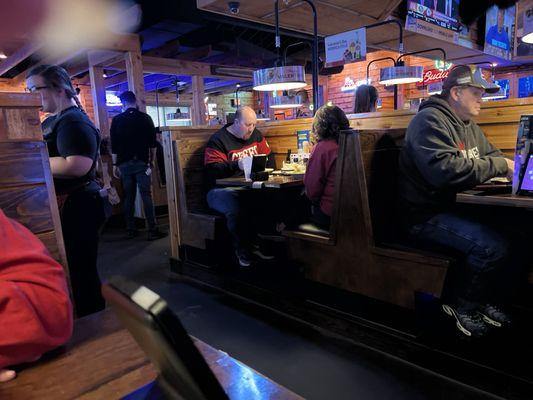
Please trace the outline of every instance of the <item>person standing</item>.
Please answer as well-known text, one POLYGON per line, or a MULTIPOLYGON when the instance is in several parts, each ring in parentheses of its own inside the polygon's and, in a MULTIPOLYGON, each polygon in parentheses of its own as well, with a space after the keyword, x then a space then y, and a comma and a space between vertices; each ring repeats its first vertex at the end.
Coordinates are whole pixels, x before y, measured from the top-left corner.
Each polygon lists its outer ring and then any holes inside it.
POLYGON ((374 86, 370 85, 360 85, 355 92, 355 96, 354 113, 360 113, 375 112, 377 109, 377 104, 379 97, 378 91, 374 86))
POLYGON ((42 111, 52 114, 42 123, 44 138, 47 144, 52 174, 59 207, 67 259, 69 267, 77 318, 103 309, 106 303, 100 292, 101 284, 97 270, 98 231, 105 219, 103 201, 100 195, 101 188, 95 180, 100 138, 98 130, 82 109, 68 74, 62 67, 54 65, 42 65, 31 69, 25 82, 29 91, 40 93, 42 98, 42 111))
POLYGON ((137 188, 141 194, 145 216, 148 224, 148 240, 155 240, 167 236, 166 232, 160 231, 157 226, 151 191, 151 173, 153 169, 153 163, 156 157, 157 144, 156 139, 156 131, 151 117, 147 114, 138 110, 136 95, 130 91, 126 91, 119 96, 123 105, 123 112, 113 118, 111 126, 111 141, 113 164, 113 176, 122 179, 125 197, 124 204, 124 211, 126 219, 128 237, 133 238, 138 235, 134 218, 134 206, 137 188))

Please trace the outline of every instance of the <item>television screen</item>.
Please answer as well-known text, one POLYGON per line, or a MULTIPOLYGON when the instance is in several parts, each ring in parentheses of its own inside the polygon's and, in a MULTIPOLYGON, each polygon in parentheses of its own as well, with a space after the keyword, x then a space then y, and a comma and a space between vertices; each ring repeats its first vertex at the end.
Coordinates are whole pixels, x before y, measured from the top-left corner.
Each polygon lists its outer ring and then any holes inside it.
POLYGON ((408 0, 407 7, 408 12, 406 20, 406 29, 410 31, 422 34, 452 43, 464 45, 470 47, 467 42, 471 43, 470 34, 468 28, 459 22, 458 7, 459 9, 459 0, 408 0))
POLYGON ((518 97, 522 98, 523 97, 533 97, 533 76, 526 76, 528 77, 523 77, 518 79, 518 97))
POLYGON ((533 25, 533 0, 526 0, 528 1, 521 0, 516 5, 516 20, 515 35, 514 56, 514 60, 525 60, 529 61, 533 55, 533 44, 526 43, 522 42, 522 38, 529 29, 527 27, 533 25))
POLYGON ((506 9, 500 8, 497 6, 493 6, 487 10, 486 17, 485 43, 484 52, 507 60, 511 59, 512 53, 515 22, 515 7, 513 6, 506 9))

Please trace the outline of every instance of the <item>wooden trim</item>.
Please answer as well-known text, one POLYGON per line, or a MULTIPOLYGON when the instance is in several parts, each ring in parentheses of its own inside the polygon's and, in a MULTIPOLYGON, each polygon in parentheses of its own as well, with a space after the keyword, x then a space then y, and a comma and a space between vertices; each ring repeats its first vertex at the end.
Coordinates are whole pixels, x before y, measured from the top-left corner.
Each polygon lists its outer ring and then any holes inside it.
POLYGON ((89 69, 91 84, 91 93, 93 101, 94 115, 94 122, 100 130, 102 137, 109 137, 110 132, 109 120, 106 103, 106 96, 103 77, 104 69, 100 66, 91 66, 89 69))
POLYGON ((30 56, 43 47, 44 46, 36 41, 35 42, 31 42, 21 47, 7 58, 0 63, 0 75, 2 75, 18 65, 19 63, 23 61, 30 56))
POLYGON ((143 65, 140 52, 126 52, 125 55, 126 67, 128 83, 128 89, 134 92, 136 96, 137 100, 137 104, 139 111, 146 112, 146 105, 144 85, 143 65))
POLYGON ((40 94, 36 93, 0 92, 0 107, 42 107, 42 100, 40 94))

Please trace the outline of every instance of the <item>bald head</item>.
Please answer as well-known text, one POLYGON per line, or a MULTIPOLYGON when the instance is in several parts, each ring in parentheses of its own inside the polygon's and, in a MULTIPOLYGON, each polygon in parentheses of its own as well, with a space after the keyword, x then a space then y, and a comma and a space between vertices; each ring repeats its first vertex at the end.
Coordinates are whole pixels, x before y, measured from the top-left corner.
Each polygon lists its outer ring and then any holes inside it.
POLYGON ((257 121, 256 113, 251 107, 247 106, 243 106, 236 111, 235 116, 234 123, 228 129, 233 135, 240 139, 248 140, 252 134, 255 128, 257 121))

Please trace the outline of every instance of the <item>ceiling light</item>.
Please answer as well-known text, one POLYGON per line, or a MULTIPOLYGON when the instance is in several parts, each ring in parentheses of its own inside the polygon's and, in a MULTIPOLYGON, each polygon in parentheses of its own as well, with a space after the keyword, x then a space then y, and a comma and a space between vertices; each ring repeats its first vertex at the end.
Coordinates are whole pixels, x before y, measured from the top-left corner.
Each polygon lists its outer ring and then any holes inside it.
POLYGON ((385 85, 404 84, 420 82, 423 80, 423 67, 419 66, 395 66, 393 67, 388 67, 380 69, 380 78, 379 83, 385 85))
POLYGON ((305 70, 303 66, 286 66, 282 67, 273 67, 254 71, 253 76, 254 90, 259 91, 290 90, 302 88, 306 86, 305 77, 305 70))
POLYGON ((182 113, 180 109, 181 108, 177 108, 176 112, 167 114, 167 122, 172 121, 190 121, 191 119, 188 113, 182 113))
POLYGON ((0 52, 0 59, 7 59, 7 55, 3 52, 0 52))
POLYGON ((302 97, 300 96, 282 96, 273 97, 271 100, 270 108, 276 109, 297 108, 303 106, 302 97))

